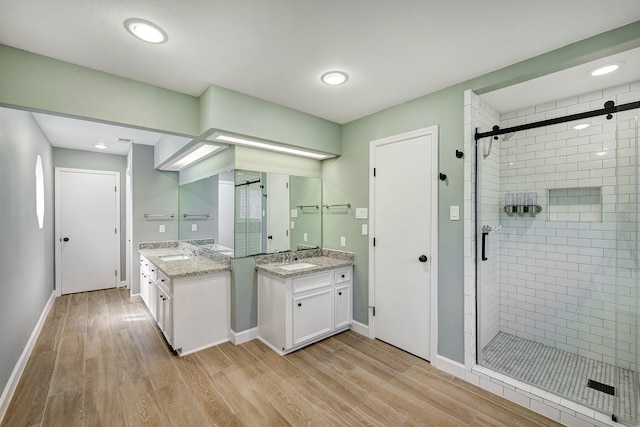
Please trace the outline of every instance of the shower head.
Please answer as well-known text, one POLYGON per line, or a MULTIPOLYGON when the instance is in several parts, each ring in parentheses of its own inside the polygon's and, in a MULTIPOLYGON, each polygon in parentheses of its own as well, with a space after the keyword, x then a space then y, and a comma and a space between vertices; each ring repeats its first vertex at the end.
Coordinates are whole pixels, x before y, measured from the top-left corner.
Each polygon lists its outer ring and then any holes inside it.
POLYGON ((514 136, 515 132, 511 132, 511 133, 504 134, 502 138, 502 142, 508 141, 510 139, 514 136))
MULTIPOLYGON (((499 136, 495 136, 490 140, 488 150, 485 151, 483 148, 483 158, 486 159, 491 154, 492 144, 494 139, 497 140, 499 136)), ((510 139, 514 136, 515 132, 510 132, 512 133, 503 134, 501 141, 502 142, 508 141, 510 139)))

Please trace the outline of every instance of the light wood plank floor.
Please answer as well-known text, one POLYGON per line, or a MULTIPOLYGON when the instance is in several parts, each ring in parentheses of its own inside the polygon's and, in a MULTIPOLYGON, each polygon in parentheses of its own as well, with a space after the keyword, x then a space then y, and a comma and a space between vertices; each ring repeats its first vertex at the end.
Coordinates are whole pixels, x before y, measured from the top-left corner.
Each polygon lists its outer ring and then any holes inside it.
POLYGON ((376 340, 371 340, 350 331, 341 334, 284 357, 279 356, 257 340, 236 346, 228 343, 183 357, 173 356, 140 299, 130 299, 126 290, 113 289, 57 297, 1 426, 219 426, 236 425, 259 426, 307 425, 334 426, 374 425, 387 426, 551 426, 557 423, 431 367, 429 363, 376 340))

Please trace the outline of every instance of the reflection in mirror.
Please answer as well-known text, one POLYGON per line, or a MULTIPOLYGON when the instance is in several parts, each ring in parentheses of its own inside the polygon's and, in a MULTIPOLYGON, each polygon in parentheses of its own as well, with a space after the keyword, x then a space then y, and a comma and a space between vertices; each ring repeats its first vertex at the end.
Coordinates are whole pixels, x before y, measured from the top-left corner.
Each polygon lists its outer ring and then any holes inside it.
POLYGON ((218 175, 186 184, 181 186, 179 192, 179 213, 180 217, 179 226, 179 235, 181 240, 208 239, 212 239, 218 242, 218 175))
POLYGON ((321 227, 322 222, 321 217, 321 207, 322 203, 321 190, 321 180, 318 178, 314 178, 291 176, 289 181, 290 185, 291 234, 291 249, 293 250, 307 246, 314 247, 322 247, 321 236, 322 232, 321 227))
POLYGON ((301 249, 321 246, 321 179, 255 171, 235 170, 180 186, 180 240, 207 240, 198 242, 212 249, 237 258, 259 254, 301 249))
POLYGON ((242 257, 256 254, 263 253, 263 233, 262 220, 264 207, 263 206, 263 194, 262 173, 254 171, 235 170, 235 218, 234 222, 235 232, 235 244, 234 249, 236 257, 242 257))

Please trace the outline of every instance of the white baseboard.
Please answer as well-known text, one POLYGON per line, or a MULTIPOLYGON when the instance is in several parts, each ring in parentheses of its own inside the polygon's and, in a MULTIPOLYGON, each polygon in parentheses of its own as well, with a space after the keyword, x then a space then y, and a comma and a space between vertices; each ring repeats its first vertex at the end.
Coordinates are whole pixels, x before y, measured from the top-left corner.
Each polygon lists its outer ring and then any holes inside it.
POLYGON ((364 337, 369 337, 369 326, 353 320, 351 326, 351 330, 352 330, 357 333, 366 336, 364 337))
POLYGON ((258 328, 257 327, 235 333, 232 329, 230 332, 230 340, 234 345, 238 345, 252 340, 258 338, 258 328))
POLYGON ((0 423, 2 422, 20 379, 23 373, 32 351, 46 319, 53 305, 56 295, 56 291, 54 290, 44 308, 30 336, 20 357, 17 362, 0 398, 0 423))
POLYGON ((128 288, 128 284, 127 281, 120 281, 118 285, 118 288, 128 288))
POLYGON ((435 360, 431 361, 432 365, 436 368, 462 379, 465 379, 466 374, 464 365, 460 363, 447 358, 440 355, 436 355, 435 360))

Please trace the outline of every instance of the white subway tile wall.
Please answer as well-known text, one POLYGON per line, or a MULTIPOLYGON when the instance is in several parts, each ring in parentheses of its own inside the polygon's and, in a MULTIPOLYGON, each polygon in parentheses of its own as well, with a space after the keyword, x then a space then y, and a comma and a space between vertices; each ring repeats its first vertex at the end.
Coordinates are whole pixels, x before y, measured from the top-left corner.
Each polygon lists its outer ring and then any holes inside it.
MULTIPOLYGON (((630 214, 619 218, 617 232, 614 225, 616 201, 622 214, 638 211, 637 182, 638 152, 633 149, 638 134, 637 110, 617 114, 611 122, 592 119, 592 130, 575 131, 572 123, 547 127, 544 131, 524 132, 511 138, 525 144, 515 144, 497 153, 500 158, 501 194, 498 198, 499 208, 505 191, 538 191, 538 205, 543 205, 543 212, 537 217, 511 218, 501 213, 502 240, 511 246, 497 255, 501 263, 499 288, 502 293, 499 306, 502 323, 526 337, 605 361, 611 361, 612 348, 617 345, 621 361, 633 365, 640 348, 637 329, 639 297, 634 242, 638 232, 638 217, 630 214), (549 197, 548 190, 590 187, 599 189, 601 200, 600 222, 566 221, 548 221, 549 197), (616 303, 620 323, 617 342, 613 337, 616 303), (526 233, 521 237, 509 235, 507 228, 526 233), (610 191, 616 183, 616 159, 618 168, 618 193, 610 191), (537 141, 543 147, 526 146, 537 141), (601 160, 588 166, 580 163, 601 160), (612 241, 617 241, 617 247, 612 248, 612 241)), ((493 120, 494 110, 469 89, 464 95, 465 136, 464 245, 465 264, 464 281, 465 307, 465 379, 519 404, 549 415, 558 421, 581 420, 591 426, 613 426, 610 416, 546 392, 477 364, 477 332, 481 337, 491 337, 495 331, 495 305, 481 297, 495 293, 495 284, 488 284, 488 289, 476 289, 476 146, 473 136, 476 126, 483 132, 497 123, 503 128, 529 122, 533 114, 542 113, 549 118, 600 108, 610 98, 618 104, 640 100, 640 81, 585 95, 560 100, 544 105, 501 114, 501 121, 493 120), (488 315, 476 316, 476 303, 481 307, 488 307, 488 315), (548 413, 551 408, 559 410, 548 413)), ((490 193, 495 192, 495 184, 490 182, 490 193)))
MULTIPOLYGON (((621 209, 632 209, 635 175, 638 161, 630 142, 636 128, 634 112, 619 113, 610 121, 603 116, 589 119, 591 126, 582 130, 573 130, 574 122, 518 132, 510 139, 499 144, 501 194, 536 191, 543 212, 535 217, 501 214, 502 233, 500 272, 500 330, 514 335, 614 365, 617 347, 620 367, 632 368, 637 362, 632 346, 638 346, 638 338, 631 333, 636 332, 637 299, 630 299, 623 296, 638 296, 631 283, 616 283, 616 275, 631 276, 631 270, 620 264, 619 259, 631 256, 630 248, 634 235, 616 236, 616 184, 621 209), (616 303, 618 308, 618 339, 616 343, 616 303), (619 168, 616 179, 616 164, 619 168)), ((502 114, 500 126, 505 127, 603 107, 605 101, 612 99, 618 104, 640 98, 638 84, 634 83, 508 113, 502 114)), ((481 185, 495 191, 494 180, 481 185)))

